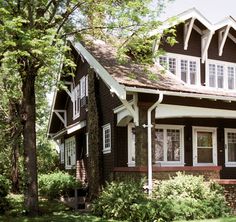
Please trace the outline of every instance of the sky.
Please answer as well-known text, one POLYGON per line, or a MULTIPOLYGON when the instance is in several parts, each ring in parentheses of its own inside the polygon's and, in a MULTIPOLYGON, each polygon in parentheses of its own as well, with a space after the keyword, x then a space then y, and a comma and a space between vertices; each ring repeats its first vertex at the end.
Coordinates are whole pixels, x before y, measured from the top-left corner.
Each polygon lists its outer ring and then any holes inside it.
POLYGON ((229 16, 232 16, 236 21, 236 0, 174 0, 174 1, 167 4, 163 14, 161 16, 161 20, 164 20, 168 18, 168 17, 175 16, 189 9, 194 7, 199 10, 202 15, 212 23, 214 24, 220 21, 229 16))

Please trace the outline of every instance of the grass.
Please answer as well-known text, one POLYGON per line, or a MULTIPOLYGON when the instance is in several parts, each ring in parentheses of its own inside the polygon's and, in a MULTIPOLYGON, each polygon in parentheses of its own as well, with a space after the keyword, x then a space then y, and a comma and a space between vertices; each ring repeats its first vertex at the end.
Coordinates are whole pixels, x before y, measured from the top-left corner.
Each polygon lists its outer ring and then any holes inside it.
MULTIPOLYGON (((41 214, 39 217, 30 218, 24 215, 23 199, 23 195, 10 195, 9 198, 12 208, 8 211, 2 216, 0 216, 0 221, 15 222, 41 222, 45 221, 54 222, 75 222, 73 221, 80 222, 115 222, 115 220, 107 220, 88 214, 81 214, 80 212, 76 212, 71 209, 63 204, 57 201, 53 200, 54 201, 49 201, 45 199, 39 199, 39 206, 41 214)), ((230 217, 226 218, 212 219, 204 220, 200 220, 188 221, 191 222, 236 222, 236 217, 230 217)), ((187 222, 185 221, 177 221, 180 222, 187 222)))
POLYGON ((63 204, 55 200, 51 201, 47 201, 46 199, 40 199, 39 202, 40 216, 32 218, 30 218, 24 215, 23 199, 23 195, 10 195, 9 198, 12 208, 8 211, 2 216, 0 216, 0 221, 15 222, 40 222, 44 221, 57 222, 75 222, 73 221, 80 222, 106 222, 111 221, 116 222, 113 220, 105 220, 92 215, 87 214, 81 214, 80 212, 76 212, 71 209, 63 204))

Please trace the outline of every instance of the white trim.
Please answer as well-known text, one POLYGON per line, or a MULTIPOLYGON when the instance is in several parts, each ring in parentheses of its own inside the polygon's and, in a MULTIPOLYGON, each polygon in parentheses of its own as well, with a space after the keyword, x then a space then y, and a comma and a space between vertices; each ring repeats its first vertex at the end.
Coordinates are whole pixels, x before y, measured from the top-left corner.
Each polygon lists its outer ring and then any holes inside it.
POLYGON ((207 59, 208 48, 209 48, 212 37, 213 37, 214 31, 210 31, 206 33, 207 34, 202 35, 201 40, 201 51, 202 63, 204 63, 207 59))
POLYGON ((72 92, 73 98, 72 102, 73 106, 73 120, 77 119, 80 115, 80 104, 81 100, 80 95, 81 91, 80 93, 80 84, 78 84, 73 90, 72 92))
POLYGON ((65 110, 54 110, 53 112, 56 114, 59 119, 63 122, 65 128, 67 125, 67 111, 65 110))
POLYGON ((192 130, 193 146, 193 166, 217 166, 217 128, 211 127, 210 127, 192 126, 192 130), (211 163, 198 163, 197 160, 197 133, 198 131, 209 132, 213 133, 212 134, 212 148, 213 162, 211 163))
POLYGON ((89 154, 89 133, 87 133, 89 132, 85 133, 86 139, 86 155, 88 158, 89 154))
POLYGON ((161 125, 157 124, 155 128, 156 129, 163 129, 164 137, 163 145, 164 153, 164 160, 162 161, 158 161, 154 163, 159 164, 162 166, 184 166, 184 126, 182 125, 167 125, 165 124, 161 125), (170 129, 175 129, 180 131, 180 160, 178 161, 167 161, 167 130, 170 129))
POLYGON ((229 33, 229 31, 231 27, 232 26, 228 25, 227 26, 218 32, 218 44, 219 56, 222 56, 224 46, 229 33))
POLYGON ((164 104, 160 104, 156 110, 155 113, 155 117, 156 119, 175 118, 182 118, 186 117, 193 118, 221 118, 236 119, 236 110, 218 109, 212 108, 196 107, 192 106, 176 105, 164 104))
POLYGON ((192 17, 190 22, 186 23, 184 26, 184 50, 187 50, 188 48, 188 44, 190 37, 193 27, 195 19, 196 18, 192 17))
POLYGON ((161 67, 164 71, 167 68, 168 72, 175 76, 177 76, 178 79, 184 83, 186 83, 190 85, 199 86, 201 85, 201 81, 200 80, 201 76, 200 73, 201 69, 200 64, 200 57, 191 56, 187 55, 178 54, 174 53, 167 53, 165 54, 160 56, 157 60, 157 65, 161 67), (163 57, 167 59, 167 66, 169 65, 169 60, 171 59, 175 59, 176 66, 175 69, 175 74, 171 73, 169 69, 168 71, 168 67, 166 67, 162 66, 160 63, 160 57, 163 57), (196 62, 196 82, 195 84, 191 84, 190 79, 190 62, 196 62), (182 60, 186 60, 188 65, 187 66, 187 77, 186 75, 187 80, 186 82, 182 80, 181 79, 181 62, 182 60))
POLYGON ((76 141, 75 136, 72 136, 72 137, 65 139, 65 169, 71 169, 75 168, 76 164, 76 141), (69 161, 68 158, 70 158, 70 164, 67 162, 69 161))
POLYGON ((103 154, 106 154, 111 153, 111 124, 109 123, 107 124, 102 126, 103 136, 103 154), (105 147, 106 143, 105 139, 106 131, 107 130, 109 130, 109 139, 108 137, 109 141, 108 142, 110 146, 109 147, 105 147))
POLYGON ((135 160, 133 160, 133 152, 134 154, 134 159, 135 157, 135 151, 136 151, 135 147, 136 149, 135 145, 135 141, 133 141, 132 128, 136 127, 135 126, 134 123, 129 123, 127 127, 128 139, 128 164, 127 162, 128 167, 134 167, 135 165, 135 160))
MULTIPOLYGON (((236 102, 236 97, 228 96, 212 95, 200 93, 186 92, 168 91, 164 91, 160 90, 147 88, 135 87, 125 87, 128 93, 129 92, 137 92, 142 93, 157 94, 162 93, 165 95, 183 97, 196 98, 201 99, 218 100, 226 101, 228 102, 232 102, 232 101, 236 102)), ((202 86, 203 90, 204 89, 207 88, 202 86)))
POLYGON ((235 133, 236 133, 236 129, 234 128, 226 128, 224 129, 225 141, 225 166, 228 167, 236 167, 236 161, 232 162, 231 163, 228 159, 228 138, 227 134, 228 132, 235 133))
POLYGON ((220 90, 229 91, 235 91, 236 89, 236 63, 234 63, 218 60, 208 59, 206 63, 205 69, 206 75, 205 73, 206 79, 206 87, 212 88, 220 90), (215 87, 213 87, 209 86, 209 64, 211 64, 215 65, 215 87), (228 89, 228 67, 233 67, 234 69, 234 89, 228 89), (223 88, 218 88, 217 70, 217 66, 223 66, 223 88))
POLYGON ((71 125, 67 127, 67 134, 70 134, 80 129, 81 129, 86 126, 86 120, 78 122, 75 124, 71 125))
POLYGON ((65 164, 65 145, 66 144, 63 143, 59 144, 60 156, 60 162, 61 164, 65 164))

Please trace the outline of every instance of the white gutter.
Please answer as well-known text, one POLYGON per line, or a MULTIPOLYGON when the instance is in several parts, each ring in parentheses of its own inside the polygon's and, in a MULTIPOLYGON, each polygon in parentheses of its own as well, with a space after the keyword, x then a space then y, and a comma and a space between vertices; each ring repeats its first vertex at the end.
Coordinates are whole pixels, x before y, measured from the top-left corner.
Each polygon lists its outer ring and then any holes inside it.
POLYGON ((218 100, 220 100, 230 102, 236 102, 236 97, 231 96, 213 95, 207 95, 207 91, 206 94, 196 93, 179 92, 175 91, 168 91, 153 89, 148 88, 130 87, 125 87, 125 89, 129 92, 135 92, 144 93, 157 94, 162 93, 165 95, 172 96, 185 97, 201 99, 218 100))
POLYGON ((151 128, 154 126, 151 123, 151 112, 162 102, 163 98, 163 93, 161 92, 160 91, 158 100, 148 109, 147 114, 147 125, 145 124, 142 126, 145 128, 147 128, 148 138, 148 192, 150 196, 152 193, 152 139, 151 128))

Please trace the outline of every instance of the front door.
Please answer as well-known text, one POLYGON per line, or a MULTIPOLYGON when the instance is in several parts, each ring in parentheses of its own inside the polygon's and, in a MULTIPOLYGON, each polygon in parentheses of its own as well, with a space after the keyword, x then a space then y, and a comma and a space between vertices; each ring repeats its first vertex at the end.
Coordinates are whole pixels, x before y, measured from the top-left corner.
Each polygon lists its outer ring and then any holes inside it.
POLYGON ((217 165, 217 147, 216 132, 216 128, 198 127, 193 127, 193 165, 195 166, 200 165, 198 166, 217 165))

